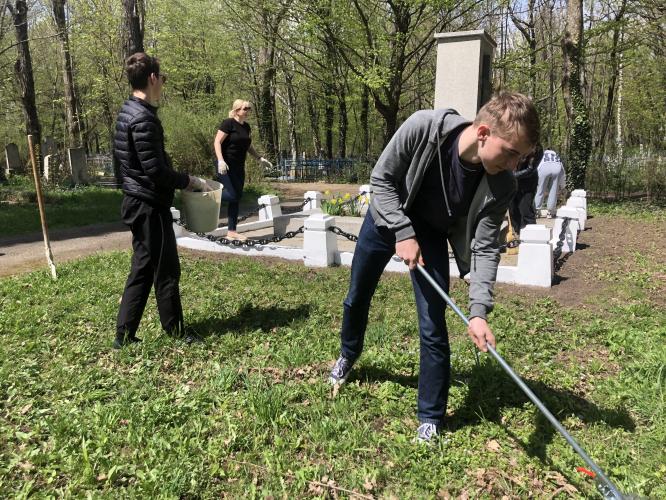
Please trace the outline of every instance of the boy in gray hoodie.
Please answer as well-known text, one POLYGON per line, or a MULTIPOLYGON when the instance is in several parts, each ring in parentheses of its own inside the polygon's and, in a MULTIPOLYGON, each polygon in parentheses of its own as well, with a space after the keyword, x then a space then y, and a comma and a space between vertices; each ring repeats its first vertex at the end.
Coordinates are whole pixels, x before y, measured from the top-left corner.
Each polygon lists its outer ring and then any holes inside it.
POLYGON ((540 128, 538 116, 533 104, 527 97, 516 93, 504 93, 495 97, 482 107, 472 123, 451 109, 418 111, 408 118, 393 136, 375 165, 371 175, 373 191, 372 203, 361 229, 353 258, 349 291, 345 300, 341 330, 341 354, 333 368, 329 379, 332 384, 343 384, 362 351, 370 303, 380 277, 388 261, 395 254, 409 266, 418 312, 420 336, 420 365, 417 415, 420 423, 416 438, 429 442, 443 424, 448 397, 450 370, 450 351, 444 313, 446 303, 415 269, 418 263, 448 292, 449 280, 448 240, 453 251, 461 277, 470 274, 470 318, 469 335, 480 350, 487 351, 486 342, 495 347, 495 340, 485 317, 493 308, 493 290, 500 258, 498 237, 503 219, 515 189, 515 182, 512 172, 521 161, 532 152, 539 139, 540 128))

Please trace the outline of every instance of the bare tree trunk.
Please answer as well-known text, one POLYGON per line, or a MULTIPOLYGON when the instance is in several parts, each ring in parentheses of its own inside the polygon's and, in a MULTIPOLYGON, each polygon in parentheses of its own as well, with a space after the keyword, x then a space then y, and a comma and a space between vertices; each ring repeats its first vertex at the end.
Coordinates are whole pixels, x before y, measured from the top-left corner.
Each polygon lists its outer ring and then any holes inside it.
POLYGON ((314 156, 321 157, 322 149, 322 145, 320 136, 319 119, 319 112, 315 106, 314 99, 311 93, 308 93, 307 98, 307 106, 311 129, 314 151, 314 156))
POLYGON ((334 110, 333 106, 334 92, 333 84, 327 83, 324 85, 325 91, 325 125, 324 123, 325 131, 325 152, 327 160, 333 158, 333 134, 332 129, 334 118, 334 110))
POLYGON ((618 62, 618 46, 622 33, 622 26, 618 24, 622 21, 626 7, 626 0, 622 0, 621 6, 615 18, 616 26, 614 29, 610 57, 610 79, 607 96, 605 113, 602 119, 601 130, 597 144, 598 157, 600 160, 604 157, 606 140, 613 112, 615 94, 618 72, 622 71, 618 62))
POLYGON ((123 52, 126 58, 137 52, 144 52, 144 46, 143 42, 144 34, 145 10, 144 0, 122 0, 124 10, 123 27, 123 32, 129 35, 124 41, 123 48, 123 52))
POLYGON ((362 156, 366 158, 369 154, 369 131, 368 126, 369 104, 369 90, 364 84, 361 97, 361 106, 360 123, 362 139, 362 156))
POLYGON ((37 150, 37 160, 41 170, 41 126, 38 117, 35 99, 35 91, 31 56, 28 39, 28 32, 27 15, 28 9, 25 0, 16 0, 14 7, 9 2, 6 5, 12 15, 14 24, 17 43, 17 48, 18 54, 14 69, 17 83, 23 106, 24 115, 26 122, 26 133, 33 136, 34 143, 37 150))
POLYGON ((537 42, 535 28, 534 12, 535 8, 535 0, 528 0, 528 20, 524 21, 516 15, 510 5, 508 7, 512 21, 516 27, 521 33, 529 48, 529 79, 530 97, 535 100, 537 89, 536 61, 537 53, 537 42))
POLYGON ((297 146, 297 141, 295 120, 296 104, 296 98, 293 85, 294 66, 294 62, 292 58, 291 63, 292 67, 290 71, 284 71, 287 94, 287 106, 288 122, 291 156, 292 160, 296 161, 298 153, 297 146))
POLYGON ((591 132, 587 109, 582 91, 583 43, 583 19, 582 0, 569 0, 567 7, 567 16, 564 36, 562 40, 563 58, 563 93, 567 115, 569 136, 568 147, 568 160, 567 165, 569 169, 567 180, 568 187, 573 189, 584 188, 586 171, 591 149, 591 132))
POLYGON ((67 126, 69 147, 81 147, 81 127, 78 110, 77 100, 74 87, 72 65, 69 43, 67 25, 65 11, 65 4, 66 0, 53 0, 53 14, 56 24, 61 48, 62 64, 62 73, 64 89, 66 122, 67 126))
POLYGON ((348 124, 348 118, 346 102, 346 92, 344 83, 341 83, 338 93, 338 158, 346 158, 346 147, 348 124))

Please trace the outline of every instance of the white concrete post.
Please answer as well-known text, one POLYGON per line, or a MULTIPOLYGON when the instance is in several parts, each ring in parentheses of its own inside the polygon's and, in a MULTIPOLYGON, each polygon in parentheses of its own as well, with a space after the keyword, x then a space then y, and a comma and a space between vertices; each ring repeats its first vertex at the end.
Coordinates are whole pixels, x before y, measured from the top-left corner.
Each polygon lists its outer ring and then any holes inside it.
POLYGON ((334 264, 337 251, 337 236, 328 229, 335 224, 335 218, 327 214, 319 213, 315 213, 308 217, 304 222, 304 245, 303 249, 304 257, 304 265, 311 267, 326 267, 334 264))
POLYGON ((584 230, 587 217, 587 212, 585 208, 586 202, 585 200, 577 197, 570 197, 567 201, 566 206, 575 208, 578 213, 577 217, 579 224, 579 230, 584 230))
POLYGON ((551 287, 553 272, 553 255, 552 248, 550 244, 550 229, 543 225, 535 224, 530 224, 521 230, 520 235, 521 242, 519 248, 516 278, 517 283, 523 285, 529 285, 543 287, 551 287))
POLYGON ((372 186, 368 184, 364 184, 359 187, 359 195, 364 195, 365 199, 361 199, 361 215, 365 216, 369 207, 371 199, 372 193, 372 186))
POLYGON ((317 209, 321 210, 322 206, 323 194, 318 191, 307 191, 304 195, 304 203, 309 197, 310 201, 304 205, 303 210, 313 210, 317 209))
POLYGON ((176 238, 183 236, 186 232, 185 228, 181 226, 176 223, 180 218, 180 211, 174 207, 171 207, 171 211, 173 223, 173 227, 174 233, 176 238))
POLYGON ((564 242, 562 248, 562 253, 575 252, 577 236, 579 230, 578 215, 579 213, 577 208, 566 206, 564 207, 560 207, 557 211, 557 217, 554 223, 551 244, 552 242, 553 249, 557 246, 565 217, 572 219, 569 222, 565 235, 564 242))
POLYGON ((582 189, 577 189, 572 191, 571 196, 571 197, 580 198, 584 200, 585 202, 583 208, 586 208, 585 209, 587 213, 587 208, 586 191, 582 189))
POLYGON ((272 195, 264 195, 258 198, 258 205, 265 205, 259 211, 259 221, 273 220, 276 216, 277 217, 281 216, 281 208, 278 196, 272 195))
POLYGON ((51 169, 52 170, 53 169, 54 157, 53 155, 45 155, 44 158, 44 165, 43 176, 44 180, 49 181, 49 180, 52 175, 51 169))

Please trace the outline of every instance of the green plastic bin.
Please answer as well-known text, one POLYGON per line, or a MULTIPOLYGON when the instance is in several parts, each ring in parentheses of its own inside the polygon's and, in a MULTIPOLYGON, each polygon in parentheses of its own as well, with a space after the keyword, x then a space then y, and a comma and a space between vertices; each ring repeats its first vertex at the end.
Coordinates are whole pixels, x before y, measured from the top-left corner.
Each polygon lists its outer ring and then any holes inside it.
POLYGON ((218 227, 222 193, 222 184, 212 180, 206 180, 207 184, 211 189, 211 191, 200 192, 188 191, 182 190, 182 196, 184 213, 187 228, 191 231, 197 233, 211 232, 218 227))

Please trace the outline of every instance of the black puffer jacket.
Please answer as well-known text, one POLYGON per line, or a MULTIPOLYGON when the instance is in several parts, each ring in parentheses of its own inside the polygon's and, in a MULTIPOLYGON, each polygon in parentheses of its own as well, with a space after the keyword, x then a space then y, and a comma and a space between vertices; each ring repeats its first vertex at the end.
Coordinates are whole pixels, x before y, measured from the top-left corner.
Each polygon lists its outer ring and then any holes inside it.
POLYGON ((538 170, 537 168, 543 157, 544 151, 541 144, 537 144, 534 153, 527 158, 524 162, 520 164, 514 172, 514 176, 517 182, 517 189, 521 192, 536 192, 538 184, 538 170))
POLYGON ((164 148, 164 132, 155 107, 141 99, 131 96, 123 105, 117 117, 114 141, 114 156, 119 165, 123 193, 159 207, 168 208, 172 205, 175 188, 184 189, 190 181, 188 175, 173 170, 164 148))

